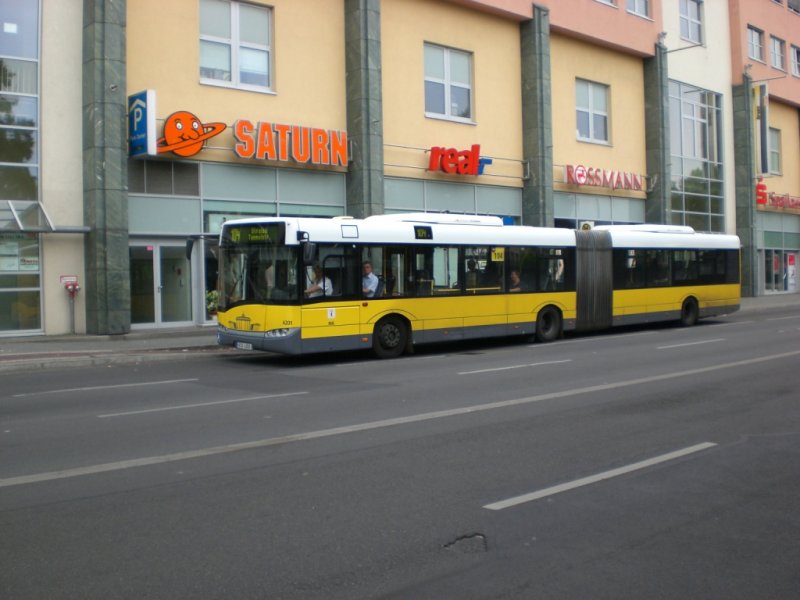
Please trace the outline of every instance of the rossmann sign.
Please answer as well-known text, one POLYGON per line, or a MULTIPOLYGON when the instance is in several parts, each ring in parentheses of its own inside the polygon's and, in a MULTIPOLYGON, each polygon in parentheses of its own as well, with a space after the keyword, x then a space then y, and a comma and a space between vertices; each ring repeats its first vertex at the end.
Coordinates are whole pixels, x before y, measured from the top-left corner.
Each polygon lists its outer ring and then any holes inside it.
POLYGON ((590 167, 586 167, 583 165, 574 165, 568 164, 566 167, 566 183, 575 185, 599 187, 625 190, 640 191, 644 191, 644 182, 646 178, 644 175, 628 172, 590 167))

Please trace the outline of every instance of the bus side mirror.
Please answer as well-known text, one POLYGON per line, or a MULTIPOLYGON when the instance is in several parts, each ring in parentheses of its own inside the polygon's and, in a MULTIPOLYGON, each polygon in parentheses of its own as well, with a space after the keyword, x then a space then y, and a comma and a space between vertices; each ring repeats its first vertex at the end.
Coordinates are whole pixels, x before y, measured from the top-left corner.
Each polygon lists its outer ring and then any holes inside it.
POLYGON ((303 245, 303 264, 308 265, 313 264, 315 260, 317 252, 317 247, 316 243, 310 242, 304 242, 303 245))

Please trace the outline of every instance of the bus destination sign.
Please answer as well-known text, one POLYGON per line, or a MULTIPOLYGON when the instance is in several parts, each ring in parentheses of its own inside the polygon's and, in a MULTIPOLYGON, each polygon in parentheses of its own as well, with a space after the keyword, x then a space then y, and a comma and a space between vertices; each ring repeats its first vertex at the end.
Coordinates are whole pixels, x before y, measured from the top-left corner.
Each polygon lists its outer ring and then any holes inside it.
POLYGON ((432 230, 432 226, 427 226, 415 225, 414 227, 415 239, 422 240, 433 240, 432 230))

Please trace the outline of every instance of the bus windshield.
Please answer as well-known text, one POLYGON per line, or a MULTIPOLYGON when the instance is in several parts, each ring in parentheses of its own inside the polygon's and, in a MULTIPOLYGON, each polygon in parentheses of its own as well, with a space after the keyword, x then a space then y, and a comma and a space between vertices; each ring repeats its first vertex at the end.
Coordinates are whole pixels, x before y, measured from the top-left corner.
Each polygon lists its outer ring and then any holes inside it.
POLYGON ((225 227, 223 233, 220 248, 219 293, 219 308, 223 311, 239 304, 283 304, 296 303, 299 298, 298 273, 298 249, 284 246, 284 225, 280 223, 225 227))

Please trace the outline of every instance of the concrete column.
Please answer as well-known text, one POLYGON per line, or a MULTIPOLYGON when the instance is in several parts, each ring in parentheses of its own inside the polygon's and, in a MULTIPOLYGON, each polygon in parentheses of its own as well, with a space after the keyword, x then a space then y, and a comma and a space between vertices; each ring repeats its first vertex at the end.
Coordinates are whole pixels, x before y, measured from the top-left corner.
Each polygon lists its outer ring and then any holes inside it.
POLYGON ((645 212, 646 223, 669 223, 671 194, 670 189, 671 172, 670 164, 669 90, 667 48, 661 43, 655 45, 655 56, 644 60, 646 158, 647 172, 649 176, 645 212))
POLYGON ((736 212, 736 231, 742 243, 742 296, 753 297, 758 295, 759 287, 758 277, 757 216, 755 205, 755 161, 753 103, 751 90, 752 78, 745 73, 742 85, 732 87, 733 103, 736 212))
POLYGON ((91 228, 85 244, 86 284, 84 288, 86 307, 86 328, 88 334, 121 334, 130 331, 130 284, 128 238, 125 40, 126 0, 84 0, 83 39, 83 147, 84 169, 83 175, 85 223, 91 228))
POLYGON ((549 9, 533 4, 533 20, 521 23, 520 28, 521 39, 523 154, 528 165, 529 177, 523 182, 522 197, 522 220, 524 225, 549 226, 554 225, 552 127, 549 9))
POLYGON ((350 161, 346 181, 347 214, 359 218, 384 213, 384 174, 381 62, 380 0, 345 0, 345 45, 347 129, 350 142, 350 161))

